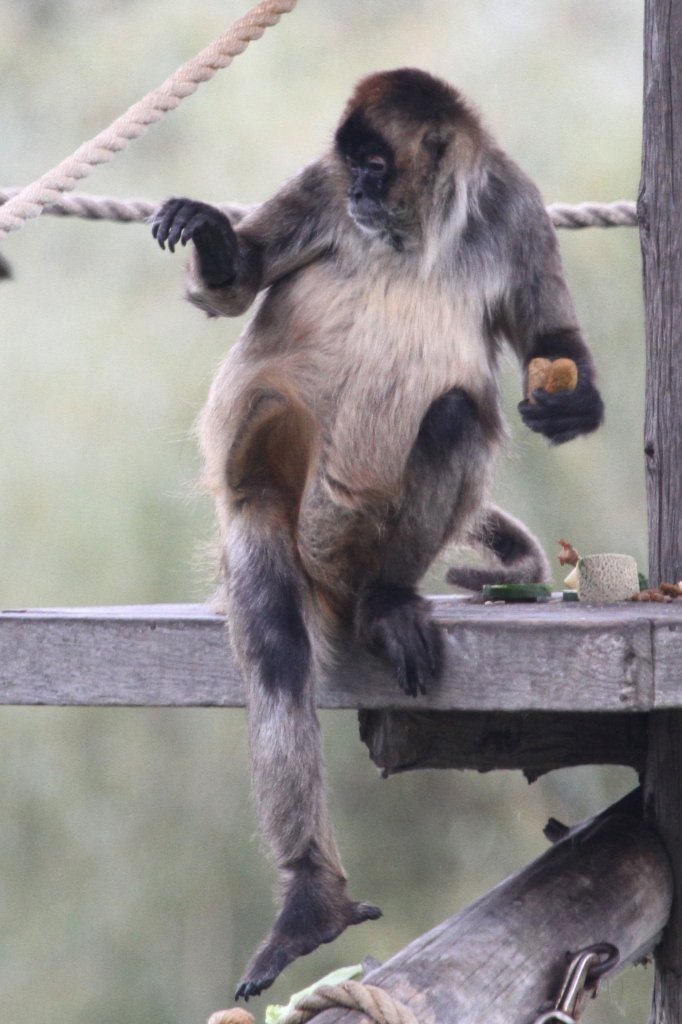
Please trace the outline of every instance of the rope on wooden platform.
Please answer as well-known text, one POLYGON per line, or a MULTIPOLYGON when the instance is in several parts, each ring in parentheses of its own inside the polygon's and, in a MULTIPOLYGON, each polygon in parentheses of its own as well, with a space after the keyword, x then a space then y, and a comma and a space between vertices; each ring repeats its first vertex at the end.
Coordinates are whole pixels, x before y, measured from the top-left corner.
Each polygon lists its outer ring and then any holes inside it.
MULTIPOLYGON (((133 222, 144 221, 151 217, 160 204, 156 201, 138 198, 128 199, 79 193, 61 195, 43 207, 42 212, 57 216, 69 216, 95 220, 109 220, 119 222, 133 222)), ((637 226, 638 221, 635 201, 618 201, 610 203, 585 202, 575 205, 556 203, 547 206, 547 212, 556 228, 576 229, 590 227, 612 227, 637 226)), ((16 187, 0 189, 0 207, 10 202, 22 190, 16 187)), ((237 208, 235 204, 216 204, 229 212, 234 212, 237 208)), ((2 221, 2 212, 0 208, 0 224, 2 221)))
POLYGON ((62 193, 73 190, 77 181, 89 175, 96 166, 110 161, 119 152, 125 149, 196 90, 201 83, 209 80, 221 69, 228 66, 236 56, 244 51, 250 42, 261 37, 267 28, 276 24, 282 15, 295 7, 297 0, 263 0, 196 56, 185 63, 158 87, 138 101, 100 133, 84 143, 71 155, 13 196, 0 210, 0 238, 22 227, 26 220, 39 216, 48 205, 54 203, 62 193))

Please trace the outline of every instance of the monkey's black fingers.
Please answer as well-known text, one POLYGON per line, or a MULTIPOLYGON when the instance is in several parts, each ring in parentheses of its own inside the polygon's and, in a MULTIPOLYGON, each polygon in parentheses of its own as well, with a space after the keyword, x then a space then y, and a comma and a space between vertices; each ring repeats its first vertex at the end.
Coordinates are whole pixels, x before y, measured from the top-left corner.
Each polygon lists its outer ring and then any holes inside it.
POLYGON ((175 246, 187 230, 188 223, 197 220, 203 220, 203 214, 196 214, 196 204, 188 201, 176 210, 167 238, 168 247, 171 252, 175 252, 175 246))
POLYGON ((413 676, 408 665, 405 647, 390 631, 386 631, 383 641, 384 654, 395 672, 398 684, 401 690, 410 696, 417 697, 417 692, 413 687, 413 676))
POLYGON ((553 395, 538 389, 533 395, 533 402, 524 401, 519 404, 518 408, 524 422, 531 430, 543 434, 555 445, 564 443, 582 434, 590 433, 603 422, 604 406, 598 391, 592 384, 585 382, 573 392, 560 392, 553 395))
POLYGON ((414 695, 425 695, 428 691, 428 685, 434 674, 432 669, 433 655, 429 648, 428 640, 424 632, 422 623, 414 622, 414 634, 411 640, 410 652, 408 658, 414 672, 414 695))
POLYGON ((236 1000, 243 999, 246 1003, 251 996, 259 996, 262 990, 263 990, 257 982, 242 982, 236 989, 234 998, 236 1000))
POLYGON ((161 205, 153 216, 151 223, 152 236, 157 240, 161 248, 165 250, 165 244, 176 214, 183 204, 188 201, 181 198, 171 198, 161 205))
MULTIPOLYGON (((211 234, 211 224, 207 219, 205 214, 202 210, 190 217, 187 222, 181 230, 180 242, 185 245, 194 238, 198 240, 199 234, 203 234, 205 240, 207 240, 211 234)), ((217 236, 218 232, 212 232, 217 236)), ((191 215, 192 211, 189 211, 191 215)))

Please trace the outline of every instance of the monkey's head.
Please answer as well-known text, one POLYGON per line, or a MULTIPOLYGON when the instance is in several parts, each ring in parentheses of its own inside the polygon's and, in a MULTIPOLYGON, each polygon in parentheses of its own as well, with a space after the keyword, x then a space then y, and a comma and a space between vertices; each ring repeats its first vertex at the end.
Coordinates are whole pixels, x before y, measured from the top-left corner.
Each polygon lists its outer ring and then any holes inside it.
POLYGON ((457 198, 458 186, 464 185, 481 147, 483 132, 477 117, 448 84, 420 70, 405 68, 371 75, 358 84, 347 106, 335 135, 335 154, 342 164, 347 184, 348 210, 355 223, 367 234, 383 237, 397 248, 419 241, 433 215, 442 221, 457 198))

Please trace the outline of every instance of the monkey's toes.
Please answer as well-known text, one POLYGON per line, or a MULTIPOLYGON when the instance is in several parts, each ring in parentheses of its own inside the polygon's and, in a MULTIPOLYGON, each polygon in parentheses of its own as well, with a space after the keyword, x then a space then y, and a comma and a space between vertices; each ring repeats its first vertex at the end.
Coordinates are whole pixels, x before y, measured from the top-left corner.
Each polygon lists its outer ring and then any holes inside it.
POLYGON ((353 910, 349 924, 356 925, 368 920, 376 920, 383 916, 381 909, 377 906, 362 902, 353 903, 353 910))
POLYGON ((356 612, 356 626, 359 639, 375 654, 387 662, 395 672, 399 686, 407 694, 414 697, 427 692, 427 685, 438 673, 441 661, 442 640, 439 629, 431 619, 429 604, 412 590, 387 584, 376 584, 360 598, 356 612))
POLYGON ((309 903, 308 910, 314 911, 306 917, 292 916, 286 906, 261 947, 254 955, 235 993, 235 998, 247 1001, 250 997, 259 995, 273 983, 281 972, 293 961, 312 952, 321 945, 332 942, 349 926, 380 918, 383 914, 379 907, 363 902, 355 902, 344 898, 333 916, 323 917, 322 913, 318 914, 314 902, 309 903))

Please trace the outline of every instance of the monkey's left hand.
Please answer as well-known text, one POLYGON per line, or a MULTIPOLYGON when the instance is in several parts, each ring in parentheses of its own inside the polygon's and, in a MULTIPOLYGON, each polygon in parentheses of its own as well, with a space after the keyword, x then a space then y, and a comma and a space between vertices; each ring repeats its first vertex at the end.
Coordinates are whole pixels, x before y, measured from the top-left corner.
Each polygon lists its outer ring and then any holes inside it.
POLYGON ((179 241, 184 247, 191 239, 196 247, 202 277, 209 287, 222 287, 232 284, 237 276, 239 246, 232 225, 225 214, 209 204, 184 198, 170 198, 156 212, 152 220, 152 235, 163 249, 167 241, 169 251, 174 252, 175 246, 179 241))
POLYGON ((595 430, 602 423, 604 410, 603 402, 599 392, 593 382, 593 373, 591 364, 586 359, 577 359, 578 381, 576 388, 572 391, 562 391, 550 393, 542 389, 536 389, 533 393, 533 401, 525 400, 519 403, 518 409, 524 422, 530 429, 547 437, 552 445, 562 444, 578 436, 595 430))

